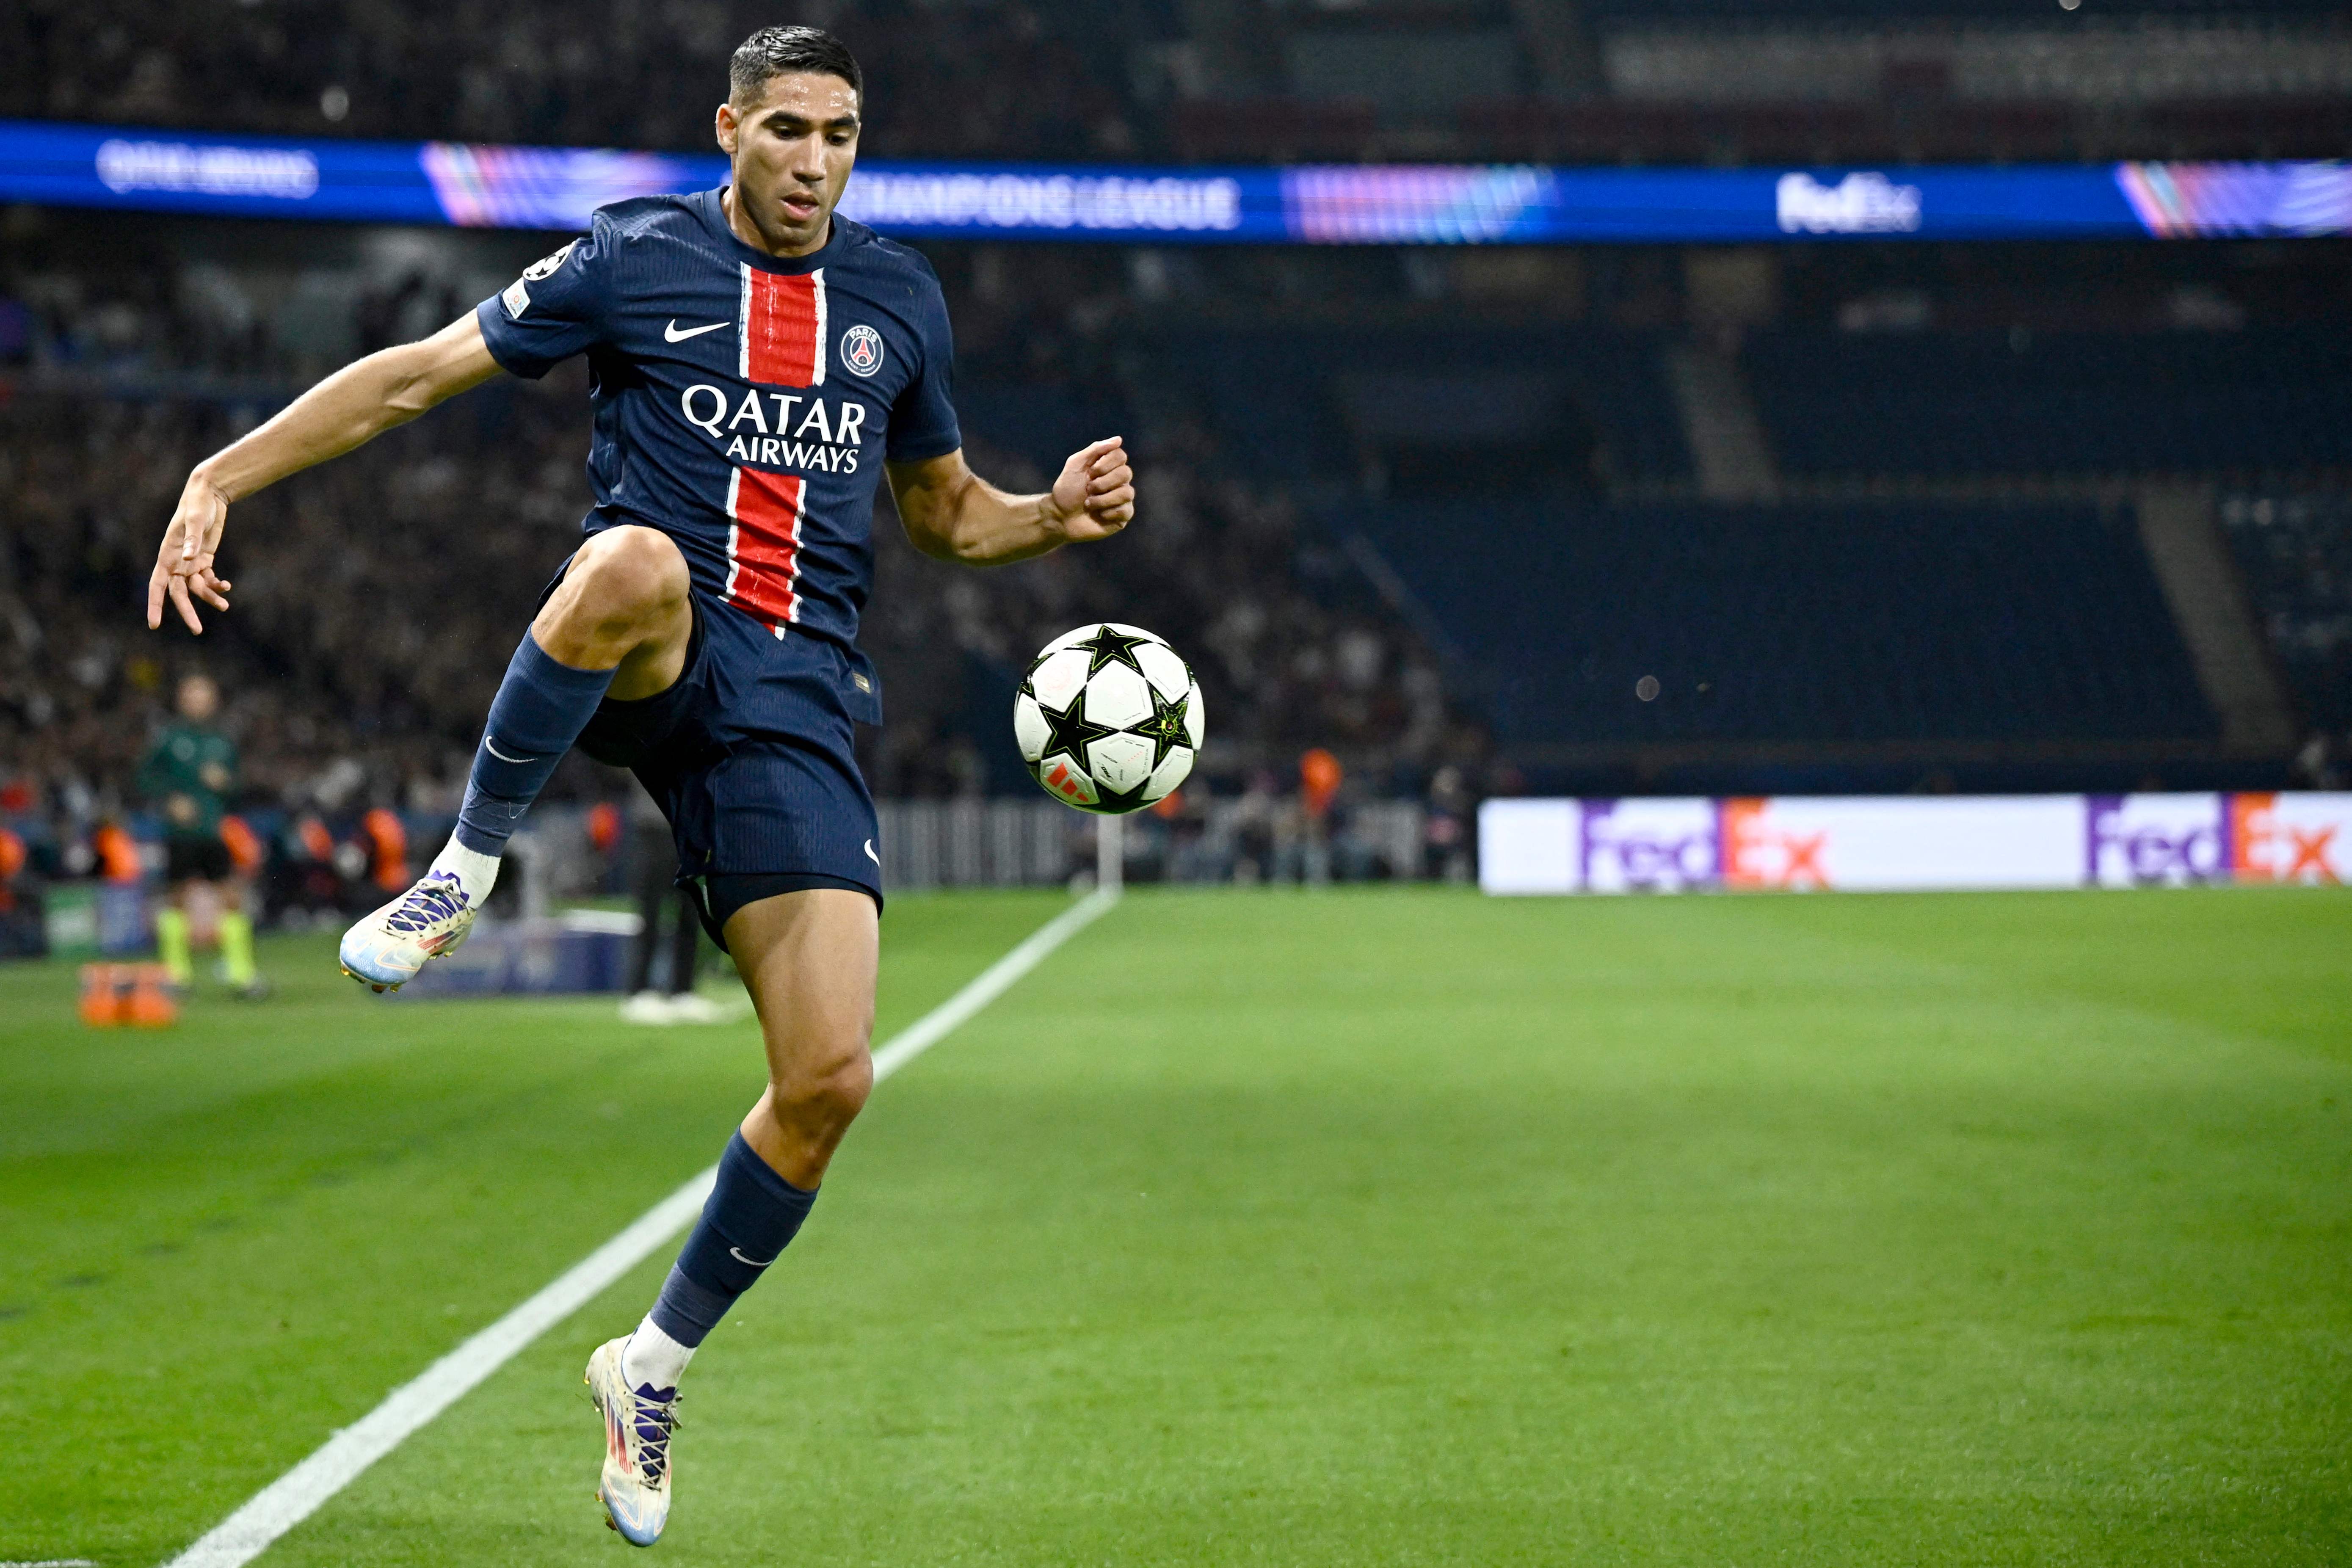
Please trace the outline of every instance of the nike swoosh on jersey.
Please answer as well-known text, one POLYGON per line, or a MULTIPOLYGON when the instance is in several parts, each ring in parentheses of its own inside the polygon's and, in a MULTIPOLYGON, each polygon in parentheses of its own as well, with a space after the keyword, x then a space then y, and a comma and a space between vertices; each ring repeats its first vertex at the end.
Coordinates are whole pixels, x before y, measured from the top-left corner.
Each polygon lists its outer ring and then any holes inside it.
POLYGON ((865 841, 864 849, 869 858, 878 867, 879 861, 873 846, 872 839, 865 841))
POLYGON ((720 329, 731 324, 724 321, 682 331, 678 330, 675 319, 671 319, 665 327, 665 338, 667 342, 675 343, 720 329))

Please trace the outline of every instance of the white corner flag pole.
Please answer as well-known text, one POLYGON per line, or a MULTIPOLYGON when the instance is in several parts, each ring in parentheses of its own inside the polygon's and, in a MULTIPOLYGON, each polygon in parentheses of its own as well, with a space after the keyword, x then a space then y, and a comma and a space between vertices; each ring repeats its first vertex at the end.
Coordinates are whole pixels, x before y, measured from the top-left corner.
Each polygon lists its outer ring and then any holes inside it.
POLYGON ((1123 890, 1124 845, 1123 840, 1124 817, 1119 816, 1107 815, 1097 817, 1097 851, 1096 885, 1097 889, 1115 896, 1123 890))

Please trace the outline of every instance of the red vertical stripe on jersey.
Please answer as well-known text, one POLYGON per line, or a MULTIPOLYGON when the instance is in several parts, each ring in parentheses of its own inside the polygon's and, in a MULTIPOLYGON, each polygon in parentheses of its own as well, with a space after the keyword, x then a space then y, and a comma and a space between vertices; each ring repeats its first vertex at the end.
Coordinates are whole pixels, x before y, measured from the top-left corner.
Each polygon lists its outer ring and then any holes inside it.
POLYGON ((805 482, 801 477, 737 468, 730 481, 729 514, 734 521, 730 531, 728 574, 724 597, 770 622, 781 637, 785 625, 798 620, 797 559, 805 482))
POLYGON ((740 374, 751 383, 802 387, 822 384, 824 372, 825 298, 822 268, 805 275, 777 275, 744 265, 740 374))

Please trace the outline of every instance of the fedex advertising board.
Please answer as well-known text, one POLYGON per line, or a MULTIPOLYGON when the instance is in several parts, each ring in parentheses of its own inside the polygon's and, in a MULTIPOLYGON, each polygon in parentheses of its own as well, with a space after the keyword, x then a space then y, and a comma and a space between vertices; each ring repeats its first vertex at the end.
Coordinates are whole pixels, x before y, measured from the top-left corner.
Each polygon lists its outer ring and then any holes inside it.
POLYGON ((2231 873, 2228 796, 2211 794, 2152 794, 2084 797, 2082 883, 2107 887, 2188 884, 2228 880, 2231 873))
POLYGON ((2069 887, 2080 880, 2075 860, 2082 829, 2082 799, 2073 796, 1982 797, 1791 797, 1725 800, 1719 806, 1724 858, 1723 885, 1741 889, 1845 889, 1871 890, 2069 887))
POLYGON ((1721 881, 1723 843, 1716 802, 1687 798, 1635 798, 1620 800, 1591 799, 1577 802, 1577 865, 1580 889, 1590 891, 1677 891, 1717 885, 1721 881))
POLYGON ((1496 800, 1481 808, 1480 879, 1486 892, 1501 894, 1777 889, 1873 890, 2179 886, 2226 881, 2335 884, 2352 875, 2352 795, 2282 793, 1948 797, 1802 797, 1496 800))
POLYGON ((2352 795, 2309 793, 2242 793, 2230 795, 2231 866, 2233 879, 2242 882, 2289 882, 2336 886, 2352 879, 2352 795))
POLYGON ((1580 803, 1574 800, 1507 798, 1486 801, 1479 810, 1479 872, 1482 889, 1491 894, 1552 894, 1583 891, 1586 884, 1578 869, 1575 847, 1580 817, 1580 803))

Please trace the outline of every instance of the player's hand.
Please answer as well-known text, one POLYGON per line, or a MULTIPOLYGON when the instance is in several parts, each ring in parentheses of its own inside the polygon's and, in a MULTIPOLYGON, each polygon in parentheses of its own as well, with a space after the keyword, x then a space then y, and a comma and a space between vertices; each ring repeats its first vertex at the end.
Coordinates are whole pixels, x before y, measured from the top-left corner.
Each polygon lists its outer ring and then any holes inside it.
POLYGON ((224 613, 230 607, 226 595, 232 584, 214 572, 216 552, 225 530, 228 499, 200 468, 191 474, 163 541, 149 585, 146 622, 152 630, 161 626, 167 597, 191 631, 200 635, 204 629, 192 600, 196 597, 224 613))
POLYGON ((1092 444, 1069 458, 1050 492, 1051 508, 1064 537, 1070 542, 1085 542, 1104 539, 1122 530, 1134 517, 1133 473, 1123 447, 1123 437, 1114 437, 1092 444))

